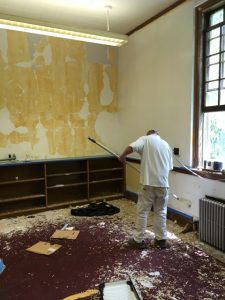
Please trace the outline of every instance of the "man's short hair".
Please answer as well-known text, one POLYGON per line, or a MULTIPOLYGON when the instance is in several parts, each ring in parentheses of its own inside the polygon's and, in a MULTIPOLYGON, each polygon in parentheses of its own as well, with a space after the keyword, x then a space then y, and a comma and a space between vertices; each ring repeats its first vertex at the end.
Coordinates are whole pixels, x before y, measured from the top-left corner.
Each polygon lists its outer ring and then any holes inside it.
POLYGON ((152 129, 148 131, 147 134, 148 135, 154 134, 158 134, 158 132, 156 130, 152 129))

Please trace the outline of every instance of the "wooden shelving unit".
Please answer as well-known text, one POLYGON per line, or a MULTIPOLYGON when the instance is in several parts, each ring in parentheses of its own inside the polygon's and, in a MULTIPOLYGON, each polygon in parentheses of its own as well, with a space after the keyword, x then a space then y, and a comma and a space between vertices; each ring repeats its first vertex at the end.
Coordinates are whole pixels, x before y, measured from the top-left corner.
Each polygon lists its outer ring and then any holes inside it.
POLYGON ((103 200, 116 199, 124 196, 125 186, 125 173, 124 168, 116 158, 111 156, 99 156, 97 157, 89 157, 69 159, 36 161, 28 162, 13 162, 0 164, 0 218, 28 213, 77 204, 89 203, 103 200))
POLYGON ((89 201, 97 201, 103 199, 107 200, 108 199, 121 197, 121 191, 125 192, 124 191, 124 169, 121 164, 116 158, 106 160, 102 158, 94 160, 94 159, 89 161, 89 173, 88 171, 89 177, 89 201))

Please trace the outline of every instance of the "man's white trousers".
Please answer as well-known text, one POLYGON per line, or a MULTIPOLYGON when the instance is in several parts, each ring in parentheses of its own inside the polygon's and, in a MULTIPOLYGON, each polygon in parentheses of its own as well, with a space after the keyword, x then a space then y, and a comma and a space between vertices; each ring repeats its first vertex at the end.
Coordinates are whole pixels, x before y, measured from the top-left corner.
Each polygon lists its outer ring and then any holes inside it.
POLYGON ((136 242, 142 242, 145 237, 146 226, 147 228, 148 217, 153 205, 154 211, 154 220, 153 229, 155 236, 157 240, 167 239, 167 228, 166 224, 167 216, 167 207, 169 195, 169 188, 163 187, 159 187, 145 186, 141 185, 138 197, 137 210, 137 214, 136 229, 133 237, 136 242))

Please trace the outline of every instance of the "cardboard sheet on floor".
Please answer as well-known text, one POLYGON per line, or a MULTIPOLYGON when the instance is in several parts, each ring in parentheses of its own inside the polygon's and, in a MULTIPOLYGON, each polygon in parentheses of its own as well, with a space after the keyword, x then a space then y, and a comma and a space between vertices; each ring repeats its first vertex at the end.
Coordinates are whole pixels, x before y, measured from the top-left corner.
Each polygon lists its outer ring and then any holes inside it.
POLYGON ((72 240, 76 239, 79 233, 79 231, 73 230, 56 230, 52 236, 51 237, 51 238, 66 239, 74 239, 72 240))
POLYGON ((55 244, 51 244, 47 242, 39 241, 39 242, 30 247, 26 249, 27 251, 39 254, 47 255, 51 255, 52 254, 56 251, 61 247, 61 245, 55 244))

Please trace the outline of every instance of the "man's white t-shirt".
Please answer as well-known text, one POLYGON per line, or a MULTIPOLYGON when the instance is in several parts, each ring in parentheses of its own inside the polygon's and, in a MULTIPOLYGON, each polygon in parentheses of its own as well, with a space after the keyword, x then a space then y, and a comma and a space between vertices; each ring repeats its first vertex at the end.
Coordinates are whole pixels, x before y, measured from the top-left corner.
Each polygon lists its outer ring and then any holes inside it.
POLYGON ((151 134, 149 135, 141 137, 134 142, 129 145, 133 150, 141 155, 141 161, 140 184, 144 185, 159 187, 169 187, 168 179, 169 171, 173 169, 172 151, 168 143, 162 139, 159 135, 155 134, 151 134))

